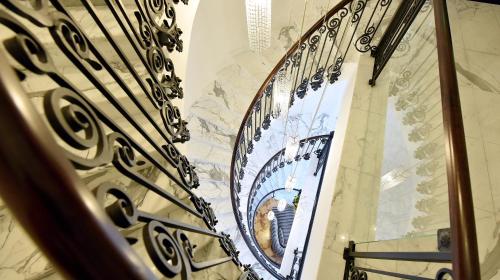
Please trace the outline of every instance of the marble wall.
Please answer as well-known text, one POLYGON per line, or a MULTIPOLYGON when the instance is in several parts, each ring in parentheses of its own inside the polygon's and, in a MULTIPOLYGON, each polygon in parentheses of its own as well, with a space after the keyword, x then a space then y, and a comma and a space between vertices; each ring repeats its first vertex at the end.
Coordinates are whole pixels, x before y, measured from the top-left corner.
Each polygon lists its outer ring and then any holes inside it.
POLYGON ((482 279, 500 279, 500 177, 498 172, 500 167, 500 115, 498 111, 500 107, 500 46, 500 13, 500 5, 484 4, 461 0, 453 0, 449 5, 450 18, 462 106, 473 194, 481 269, 482 279))

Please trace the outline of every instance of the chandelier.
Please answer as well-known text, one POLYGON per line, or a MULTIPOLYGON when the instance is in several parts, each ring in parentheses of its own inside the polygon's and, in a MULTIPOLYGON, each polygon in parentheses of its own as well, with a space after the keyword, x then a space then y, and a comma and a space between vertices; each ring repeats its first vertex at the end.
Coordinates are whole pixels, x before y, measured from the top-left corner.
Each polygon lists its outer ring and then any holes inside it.
POLYGON ((290 136, 287 140, 287 142, 285 148, 285 153, 284 157, 287 162, 290 162, 294 160, 299 150, 299 141, 298 136, 290 136))
POLYGON ((278 72, 276 76, 276 80, 274 84, 275 88, 273 92, 273 111, 275 115, 275 118, 283 114, 283 115, 287 113, 289 106, 290 97, 291 81, 291 76, 286 74, 286 70, 283 69, 278 72))
POLYGON ((296 186, 296 177, 292 175, 289 175, 287 178, 285 185, 285 189, 287 192, 291 192, 296 186))
POLYGON ((271 0, 246 0, 246 8, 247 24, 248 36, 251 49, 260 53, 263 50, 270 47, 271 39, 271 0))

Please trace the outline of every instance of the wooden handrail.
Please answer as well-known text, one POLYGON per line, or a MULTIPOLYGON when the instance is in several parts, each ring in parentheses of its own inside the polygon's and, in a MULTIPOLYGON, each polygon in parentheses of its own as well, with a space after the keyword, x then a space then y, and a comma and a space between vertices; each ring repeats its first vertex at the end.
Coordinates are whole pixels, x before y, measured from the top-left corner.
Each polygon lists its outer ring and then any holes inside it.
POLYGON ((466 145, 465 137, 455 65, 451 35, 447 9, 446 0, 433 0, 437 45, 442 104, 443 122, 445 133, 446 164, 447 168, 450 222, 453 259, 453 278, 461 280, 480 279, 480 273, 477 242, 474 212, 466 145))
MULTIPOLYGON (((71 279, 154 279, 155 277, 113 225, 104 211, 80 179, 45 125, 18 81, 18 78, 8 63, 0 63, 0 142, 0 195, 16 218, 50 260, 65 277, 71 279)), ((0 61, 7 62, 6 56, 0 50, 0 61)))

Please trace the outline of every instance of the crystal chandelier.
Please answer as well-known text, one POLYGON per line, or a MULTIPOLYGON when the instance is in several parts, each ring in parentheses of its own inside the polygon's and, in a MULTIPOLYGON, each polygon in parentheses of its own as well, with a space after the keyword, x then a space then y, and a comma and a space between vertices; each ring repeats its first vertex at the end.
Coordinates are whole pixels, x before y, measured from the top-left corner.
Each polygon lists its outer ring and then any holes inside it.
POLYGON ((276 74, 275 88, 273 92, 273 112, 275 113, 276 119, 279 115, 284 114, 288 111, 290 98, 291 77, 287 75, 285 70, 281 70, 276 74))
POLYGON ((287 203, 288 202, 284 199, 279 199, 278 201, 277 210, 281 212, 285 210, 287 203))
POLYGON ((267 218, 270 222, 271 221, 275 219, 275 215, 273 211, 272 210, 268 212, 267 214, 267 218))
POLYGON ((293 161, 299 149, 299 141, 298 136, 290 136, 287 141, 285 149, 285 154, 284 156, 286 161, 288 162, 293 161))
POLYGON ((289 175, 287 178, 285 185, 285 189, 287 192, 291 192, 296 186, 296 179, 293 175, 289 175))
POLYGON ((251 49, 260 53, 263 50, 270 47, 271 39, 271 0, 246 0, 246 7, 247 25, 249 41, 251 49))

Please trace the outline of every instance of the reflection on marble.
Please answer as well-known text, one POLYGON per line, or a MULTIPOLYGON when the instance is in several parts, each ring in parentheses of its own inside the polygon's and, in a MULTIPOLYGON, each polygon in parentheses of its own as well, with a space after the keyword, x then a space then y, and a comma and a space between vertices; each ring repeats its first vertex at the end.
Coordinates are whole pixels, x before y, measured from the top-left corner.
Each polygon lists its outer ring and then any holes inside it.
POLYGON ((280 29, 278 37, 278 40, 282 39, 286 40, 285 41, 283 48, 287 50, 290 48, 295 41, 294 38, 298 37, 297 36, 297 29, 295 25, 291 25, 289 26, 284 26, 280 29))

